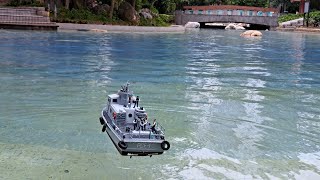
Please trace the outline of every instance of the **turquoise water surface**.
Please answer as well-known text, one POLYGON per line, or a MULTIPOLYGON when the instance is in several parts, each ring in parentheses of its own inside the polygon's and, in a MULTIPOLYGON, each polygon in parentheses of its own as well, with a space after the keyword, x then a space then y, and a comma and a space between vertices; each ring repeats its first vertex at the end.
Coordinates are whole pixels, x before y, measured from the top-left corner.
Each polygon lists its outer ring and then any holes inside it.
POLYGON ((263 32, 263 38, 246 39, 239 36, 240 31, 208 30, 194 30, 179 34, 165 34, 120 33, 106 34, 78 32, 0 31, 0 179, 248 179, 320 179, 320 35, 314 34, 276 32, 263 32), (106 102, 106 96, 118 90, 121 84, 131 82, 132 90, 141 97, 141 105, 147 108, 149 118, 156 118, 166 129, 166 136, 172 148, 161 156, 128 158, 119 155, 106 133, 102 133, 98 119, 101 111, 106 102))

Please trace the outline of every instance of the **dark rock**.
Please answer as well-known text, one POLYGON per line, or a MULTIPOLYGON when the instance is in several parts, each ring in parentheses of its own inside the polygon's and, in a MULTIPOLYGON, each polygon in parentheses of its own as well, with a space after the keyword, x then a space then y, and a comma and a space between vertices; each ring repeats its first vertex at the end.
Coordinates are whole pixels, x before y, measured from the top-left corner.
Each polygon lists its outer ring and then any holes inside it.
POLYGON ((97 15, 99 14, 108 15, 108 14, 110 10, 110 6, 106 4, 101 4, 103 5, 98 5, 92 8, 93 13, 97 14, 97 15))
POLYGON ((64 170, 65 173, 69 173, 69 170, 64 170))
POLYGON ((85 0, 85 2, 86 6, 90 9, 92 9, 97 6, 98 6, 98 2, 95 0, 85 0))
POLYGON ((124 20, 125 21, 129 21, 135 24, 138 24, 140 19, 139 16, 139 15, 132 5, 129 3, 125 1, 123 1, 120 6, 118 11, 120 19, 124 20))
POLYGON ((140 10, 139 13, 140 16, 146 19, 153 19, 152 12, 151 13, 150 9, 144 8, 140 10))

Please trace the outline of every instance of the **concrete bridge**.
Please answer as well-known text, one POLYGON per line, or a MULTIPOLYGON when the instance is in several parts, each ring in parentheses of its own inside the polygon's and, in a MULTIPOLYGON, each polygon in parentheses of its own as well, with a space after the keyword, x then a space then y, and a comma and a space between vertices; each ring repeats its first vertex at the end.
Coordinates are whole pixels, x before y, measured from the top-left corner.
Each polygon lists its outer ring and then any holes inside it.
POLYGON ((277 9, 271 8, 264 8, 244 6, 223 5, 219 6, 185 6, 183 11, 175 11, 175 23, 178 25, 184 25, 188 22, 199 22, 201 27, 205 27, 205 23, 244 23, 253 25, 264 26, 269 29, 272 29, 278 26, 278 18, 279 14, 277 9))

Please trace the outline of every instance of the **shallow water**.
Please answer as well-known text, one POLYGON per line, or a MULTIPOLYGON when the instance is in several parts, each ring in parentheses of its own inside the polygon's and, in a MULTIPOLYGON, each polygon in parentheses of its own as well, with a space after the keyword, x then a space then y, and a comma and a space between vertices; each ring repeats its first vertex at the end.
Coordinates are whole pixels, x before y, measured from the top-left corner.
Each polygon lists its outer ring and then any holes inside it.
POLYGON ((184 34, 97 34, 91 33, 11 31, 0 30, 0 179, 181 179, 320 179, 320 36, 316 34, 273 32, 263 32, 263 37, 252 39, 241 38, 238 31, 206 30, 188 31, 184 34), (161 156, 128 158, 119 155, 106 133, 101 133, 101 128, 98 120, 100 112, 106 102, 106 95, 114 92, 126 81, 130 81, 135 94, 141 96, 141 105, 147 108, 149 117, 156 118, 166 129, 166 135, 171 144, 171 149, 161 156))

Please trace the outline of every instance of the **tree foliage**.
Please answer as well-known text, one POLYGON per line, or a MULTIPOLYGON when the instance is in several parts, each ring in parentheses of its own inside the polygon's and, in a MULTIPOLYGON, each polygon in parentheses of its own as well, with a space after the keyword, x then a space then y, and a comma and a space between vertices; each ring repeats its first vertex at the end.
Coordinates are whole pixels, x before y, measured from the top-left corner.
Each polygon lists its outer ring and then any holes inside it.
MULTIPOLYGON (((237 5, 244 6, 267 7, 271 7, 278 8, 282 11, 280 12, 287 11, 290 13, 294 13, 299 10, 299 2, 291 3, 290 0, 44 0, 46 5, 50 3, 51 7, 54 3, 55 4, 68 10, 76 9, 80 10, 82 9, 86 10, 90 10, 90 7, 88 7, 87 2, 92 2, 96 1, 97 5, 106 5, 110 6, 107 15, 107 19, 111 20, 118 18, 118 9, 121 3, 125 1, 132 5, 138 12, 141 8, 146 8, 150 9, 153 13, 158 14, 173 14, 175 10, 182 10, 184 6, 218 5, 237 5)), ((11 5, 16 6, 28 4, 35 2, 39 2, 36 0, 11 0, 11 5)), ((320 0, 311 0, 310 10, 320 9, 320 0)), ((101 15, 100 13, 96 15, 101 15)))

